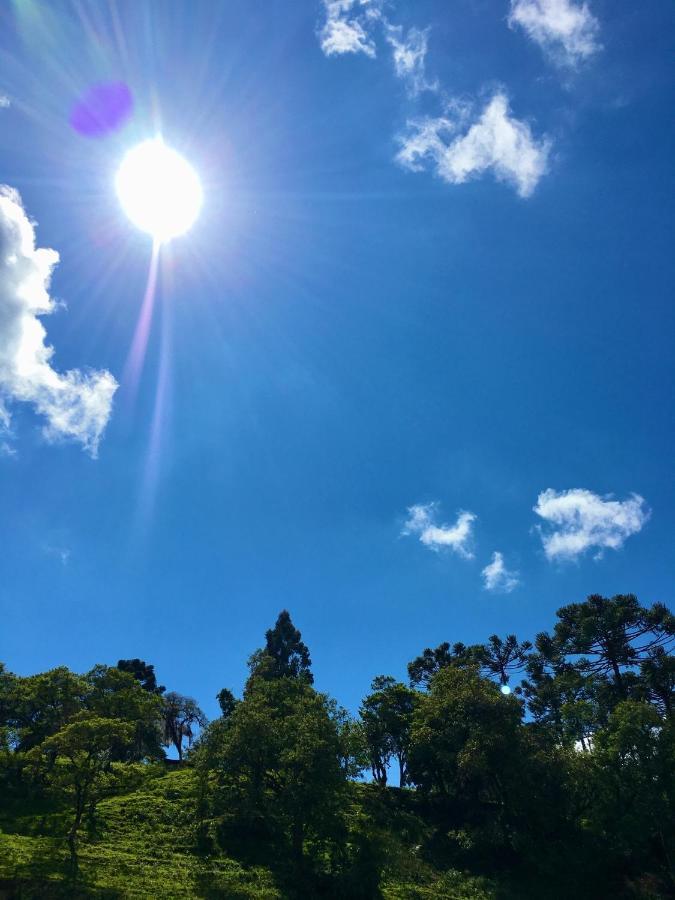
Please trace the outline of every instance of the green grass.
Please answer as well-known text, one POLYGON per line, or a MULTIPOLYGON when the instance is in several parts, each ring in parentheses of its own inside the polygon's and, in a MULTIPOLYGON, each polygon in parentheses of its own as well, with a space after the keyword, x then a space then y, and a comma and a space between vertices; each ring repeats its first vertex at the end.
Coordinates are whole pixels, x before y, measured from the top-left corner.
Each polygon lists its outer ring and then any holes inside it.
MULTIPOLYGON (((271 870, 263 866, 247 866, 222 854, 200 855, 195 850, 195 775, 188 769, 150 772, 135 791, 100 802, 93 834, 81 840, 77 880, 72 881, 67 847, 63 836, 67 828, 68 813, 44 801, 6 803, 0 815, 0 900, 48 900, 52 898, 188 898, 255 898, 262 900, 287 897, 271 870)), ((386 864, 381 888, 383 900, 436 900, 490 900, 497 896, 487 881, 454 871, 439 873, 420 857, 417 849, 426 836, 421 818, 415 814, 413 801, 395 792, 384 795, 363 785, 353 785, 352 817, 364 816, 386 828, 386 864)))
POLYGON ((75 887, 70 877, 68 852, 63 837, 64 814, 60 811, 37 805, 31 808, 15 803, 0 818, 0 898, 4 889, 11 896, 36 898, 84 896, 119 898, 165 898, 220 897, 269 899, 282 897, 269 870, 262 868, 246 868, 236 861, 219 855, 212 858, 198 856, 193 851, 193 773, 187 769, 150 779, 134 793, 105 800, 99 803, 95 835, 81 842, 79 871, 75 887))

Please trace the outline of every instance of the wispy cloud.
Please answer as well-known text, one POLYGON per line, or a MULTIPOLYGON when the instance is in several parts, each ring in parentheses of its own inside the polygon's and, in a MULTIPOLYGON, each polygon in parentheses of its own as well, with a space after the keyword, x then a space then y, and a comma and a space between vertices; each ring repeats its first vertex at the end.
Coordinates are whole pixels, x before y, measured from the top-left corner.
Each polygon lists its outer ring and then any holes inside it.
POLYGON ((401 148, 397 156, 399 163, 413 171, 421 171, 429 164, 442 179, 451 184, 460 184, 490 171, 499 180, 511 184, 522 198, 530 196, 547 170, 550 142, 547 138, 535 139, 528 124, 512 117, 505 93, 497 93, 491 99, 477 120, 466 127, 467 111, 451 105, 445 116, 434 118, 427 117, 409 123, 409 132, 401 141, 401 148))
POLYGON ((650 512, 641 496, 635 494, 623 501, 614 500, 611 495, 602 497, 586 489, 575 489, 559 492, 549 488, 539 495, 534 512, 551 527, 547 530, 539 529, 546 557, 550 560, 574 560, 590 549, 596 549, 595 559, 601 558, 605 549, 620 549, 628 537, 639 532, 648 520, 650 512))
POLYGON ((425 90, 437 90, 437 84, 427 80, 425 70, 429 30, 412 27, 405 34, 402 26, 392 24, 383 13, 383 0, 323 0, 325 19, 319 31, 320 47, 327 56, 362 53, 371 58, 377 57, 377 42, 383 38, 391 49, 395 73, 405 84, 409 93, 415 95, 425 90))
POLYGON ((44 551, 47 555, 58 559, 63 567, 67 566, 71 557, 71 550, 67 547, 48 544, 44 544, 44 551))
POLYGON ((482 570, 482 574, 484 581, 484 588, 489 591, 497 593, 509 593, 515 589, 520 583, 519 572, 508 569, 505 564, 503 555, 500 551, 495 551, 492 556, 491 562, 482 570))
POLYGON ((10 98, 0 92, 0 109, 3 108, 8 108, 11 104, 10 98))
POLYGON ((456 522, 452 525, 444 524, 437 524, 437 503, 412 505, 408 510, 409 516, 402 529, 402 535, 416 535, 423 544, 434 550, 449 549, 468 559, 473 558, 472 546, 473 538, 473 524, 477 517, 474 513, 466 511, 459 511, 456 522))
POLYGON ((599 23, 590 10, 586 2, 578 3, 573 0, 511 0, 511 7, 508 21, 511 27, 519 26, 524 29, 528 36, 538 44, 555 63, 574 67, 594 54, 601 48, 598 41, 599 23))
POLYGON ((397 161, 404 167, 415 172, 430 168, 448 184, 461 184, 489 172, 498 180, 512 185, 521 197, 529 197, 547 170, 551 143, 547 137, 535 138, 528 123, 515 118, 511 113, 505 91, 496 92, 478 115, 467 104, 448 97, 440 88, 438 81, 427 79, 426 70, 429 30, 412 27, 405 31, 402 26, 394 24, 385 15, 384 0, 323 0, 325 20, 319 34, 322 50, 328 56, 351 53, 363 53, 372 58, 377 54, 376 36, 386 41, 391 49, 395 73, 413 97, 424 91, 434 91, 445 97, 443 114, 437 117, 429 116, 409 120, 406 134, 401 138, 397 161))
MULTIPOLYGON (((49 295, 48 290, 52 270, 59 260, 58 252, 50 249, 36 248, 34 229, 23 208, 19 195, 7 187, 0 187, 0 397, 6 401, 28 402, 46 419, 45 434, 49 440, 68 438, 78 440, 92 456, 96 456, 100 439, 109 418, 117 383, 109 372, 72 370, 61 374, 51 366, 54 349, 45 343, 46 333, 39 317, 55 312, 57 304, 49 295)), ((2 405, 4 427, 9 428, 9 417, 6 405, 2 405)))
POLYGON ((371 31, 372 27, 381 17, 381 0, 323 0, 326 18, 319 34, 321 48, 327 56, 362 53, 372 58, 376 57, 376 46, 371 31))
POLYGON ((426 75, 425 64, 428 47, 428 41, 429 29, 419 29, 412 26, 405 35, 402 27, 387 24, 385 30, 386 39, 392 49, 394 66, 397 76, 405 82, 409 92, 414 95, 426 90, 434 91, 438 89, 438 82, 428 82, 426 75))
POLYGON ((14 457, 18 454, 9 441, 12 437, 11 423, 11 419, 8 411, 0 398, 0 457, 14 457))

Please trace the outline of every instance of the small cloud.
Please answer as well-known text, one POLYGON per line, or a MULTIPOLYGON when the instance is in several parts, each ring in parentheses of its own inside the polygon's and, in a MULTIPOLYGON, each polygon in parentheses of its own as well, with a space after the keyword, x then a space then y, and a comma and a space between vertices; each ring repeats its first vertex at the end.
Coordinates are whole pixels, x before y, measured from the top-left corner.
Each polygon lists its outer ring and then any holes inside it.
POLYGON ((490 170, 496 179, 511 184, 522 198, 530 196, 547 170, 550 142, 547 138, 535 139, 528 124, 511 117, 507 97, 502 93, 496 93, 490 100, 479 119, 469 126, 463 134, 456 133, 466 127, 467 111, 456 104, 450 105, 445 116, 434 118, 427 117, 410 123, 410 133, 402 140, 397 159, 400 164, 412 171, 422 171, 428 163, 445 182, 459 185, 490 170))
POLYGON ((501 552, 495 551, 492 556, 491 562, 482 570, 482 574, 484 581, 484 586, 486 590, 497 593, 510 593, 519 585, 520 581, 518 572, 507 569, 501 552))
POLYGON ((511 8, 508 20, 510 27, 520 26, 546 53, 557 64, 575 67, 601 49, 597 40, 599 24, 586 3, 577 3, 572 0, 511 0, 511 8))
POLYGON ((376 55, 376 47, 370 31, 373 24, 381 18, 380 0, 323 0, 326 13, 326 20, 319 33, 321 49, 326 56, 363 53, 373 59, 376 55))
POLYGON ((474 558, 471 548, 473 537, 473 524, 477 517, 474 513, 466 511, 459 511, 457 519, 454 525, 436 524, 437 503, 412 505, 408 510, 409 518, 405 521, 401 534, 406 535, 418 535, 421 542, 426 546, 436 551, 444 549, 450 549, 466 559, 474 558))
POLYGON ((6 95, 0 94, 0 109, 6 108, 10 107, 11 103, 10 99, 6 95))
POLYGON ((548 488, 539 495, 534 512, 552 527, 546 532, 540 529, 544 552, 549 560, 575 560, 591 548, 596 550, 595 559, 601 558, 605 549, 619 550, 628 537, 639 532, 648 520, 650 512, 641 496, 635 494, 623 501, 614 500, 611 494, 603 497, 584 489, 575 489, 559 492, 548 488))
POLYGON ((404 36, 402 27, 387 24, 385 32, 387 41, 392 48, 394 65, 397 76, 405 81, 409 92, 414 95, 426 90, 433 91, 438 90, 438 83, 426 81, 425 66, 429 29, 423 30, 413 27, 404 36))
MULTIPOLYGON (((51 365, 54 349, 45 343, 46 332, 40 318, 55 311, 59 306, 49 295, 48 290, 52 270, 59 260, 58 253, 50 249, 36 248, 34 227, 23 208, 19 195, 9 188, 0 186, 0 395, 4 401, 30 403, 46 421, 44 433, 48 440, 71 439, 78 440, 92 456, 96 456, 100 440, 111 413, 113 396, 117 388, 117 382, 109 372, 92 370, 84 372, 76 369, 60 374, 51 365)), ((7 407, 3 403, 0 424, 7 431, 10 423, 7 407)))
POLYGON ((58 559, 63 567, 67 566, 71 556, 71 550, 65 547, 50 545, 49 544, 44 546, 44 550, 47 555, 58 559))

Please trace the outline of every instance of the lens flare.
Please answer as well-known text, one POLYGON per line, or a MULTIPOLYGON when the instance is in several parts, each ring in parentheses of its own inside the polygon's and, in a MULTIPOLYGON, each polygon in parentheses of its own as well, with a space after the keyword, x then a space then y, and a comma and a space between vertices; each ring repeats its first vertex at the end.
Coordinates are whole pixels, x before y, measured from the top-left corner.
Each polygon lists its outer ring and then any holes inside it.
POLYGON ((74 130, 85 137, 94 138, 103 137, 121 128, 130 117, 133 109, 133 97, 129 88, 124 82, 110 82, 94 85, 81 97, 70 113, 70 123, 74 130))
POLYGON ((159 139, 152 139, 143 142, 129 151, 122 161, 116 176, 116 191, 123 209, 133 224, 150 235, 156 243, 163 243, 187 232, 194 223, 201 209, 203 198, 201 183, 194 169, 182 156, 159 139))

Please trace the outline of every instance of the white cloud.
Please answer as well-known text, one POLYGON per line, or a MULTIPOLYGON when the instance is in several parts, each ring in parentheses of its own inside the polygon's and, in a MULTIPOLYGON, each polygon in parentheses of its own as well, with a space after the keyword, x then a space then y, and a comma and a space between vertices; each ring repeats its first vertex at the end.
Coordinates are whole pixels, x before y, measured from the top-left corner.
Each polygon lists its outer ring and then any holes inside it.
POLYGON ((19 195, 7 187, 0 187, 0 406, 3 411, 0 420, 5 429, 9 429, 9 416, 6 405, 1 402, 29 402, 46 420, 44 432, 48 439, 70 438, 79 441, 92 456, 96 456, 99 441, 110 416, 113 396, 118 384, 109 372, 73 370, 60 374, 51 366, 54 349, 45 343, 46 332, 39 317, 55 312, 57 305, 48 292, 51 273, 59 258, 56 250, 36 248, 34 228, 23 209, 19 195))
POLYGON ((513 185, 520 196, 526 197, 532 194, 539 180, 547 171, 550 143, 547 137, 537 141, 533 136, 529 125, 511 117, 507 97, 502 93, 497 93, 490 100, 479 119, 469 126, 465 133, 458 135, 458 130, 465 127, 466 112, 451 106, 444 117, 422 119, 410 123, 410 132, 403 140, 396 160, 411 171, 422 171, 429 162, 442 179, 453 184, 459 184, 490 171, 497 179, 513 185))
POLYGON ((437 502, 411 506, 408 510, 409 517, 403 526, 402 535, 418 535, 421 542, 433 550, 450 549, 467 559, 473 558, 471 547, 473 536, 473 523, 478 517, 469 511, 459 511, 457 519, 454 525, 436 525, 437 502))
POLYGON ((507 569, 504 560, 503 554, 498 551, 493 552, 491 561, 482 571, 485 589, 493 592, 510 593, 519 585, 520 581, 518 572, 507 569))
POLYGON ((10 98, 5 95, 1 94, 0 95, 0 108, 8 108, 11 104, 10 98))
POLYGON ((428 29, 410 28, 405 37, 401 26, 386 25, 386 38, 392 49, 394 65, 397 76, 406 82, 409 92, 414 95, 426 90, 435 91, 438 87, 437 82, 430 82, 426 80, 425 68, 428 40, 428 29))
POLYGON ((552 527, 548 532, 540 531, 545 554, 549 560, 575 559, 590 549, 596 549, 596 558, 600 558, 605 549, 620 549, 628 537, 639 532, 647 521, 650 514, 643 498, 636 494, 623 501, 614 500, 611 495, 602 497, 586 489, 575 489, 559 492, 549 488, 539 495, 534 512, 552 527))
POLYGON ((601 49, 597 39, 599 24, 586 3, 577 3, 572 0, 511 0, 511 8, 508 21, 511 27, 520 26, 556 63, 575 66, 601 49))
POLYGON ((380 0, 323 0, 326 13, 326 20, 319 34, 321 48, 326 56, 353 53, 363 53, 373 59, 376 55, 376 47, 370 32, 372 25, 381 18, 380 0))

